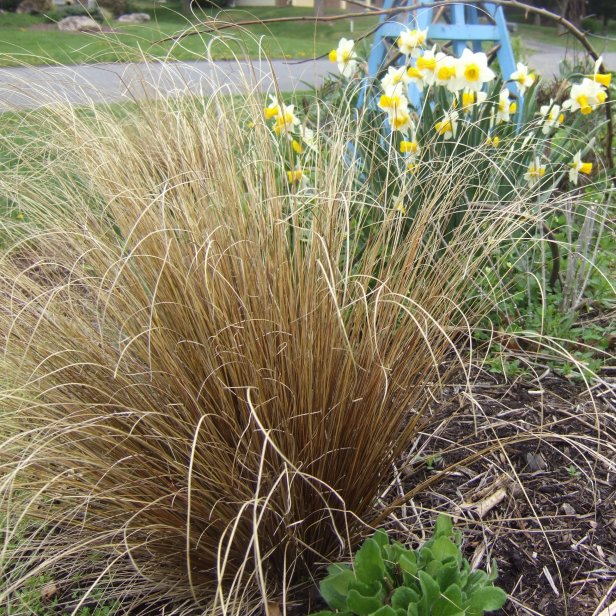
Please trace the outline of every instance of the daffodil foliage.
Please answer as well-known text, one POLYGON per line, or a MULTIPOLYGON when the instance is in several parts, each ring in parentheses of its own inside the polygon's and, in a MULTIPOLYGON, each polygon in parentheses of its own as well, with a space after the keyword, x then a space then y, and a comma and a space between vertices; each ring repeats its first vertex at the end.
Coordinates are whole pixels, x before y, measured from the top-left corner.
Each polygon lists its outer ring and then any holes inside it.
MULTIPOLYGON (((374 178, 381 192, 385 176, 399 180, 405 170, 414 178, 385 191, 389 194, 412 193, 413 185, 425 182, 436 165, 454 165, 463 158, 473 170, 475 189, 467 194, 470 200, 492 195, 501 198, 518 191, 533 190, 544 200, 566 178, 573 187, 579 184, 581 175, 591 176, 595 170, 592 134, 587 131, 586 117, 594 113, 606 103, 612 75, 599 72, 600 58, 592 74, 573 76, 565 98, 537 104, 539 77, 521 62, 511 75, 498 75, 489 65, 487 54, 467 49, 457 58, 427 45, 427 31, 408 30, 401 32, 396 49, 405 62, 383 68, 378 78, 369 83, 365 74, 365 63, 357 52, 353 40, 341 39, 338 47, 330 52, 329 59, 336 64, 340 77, 336 94, 339 104, 352 104, 361 90, 370 94, 364 97, 365 105, 357 116, 365 139, 353 144, 356 152, 353 164, 364 165, 364 177, 374 178), (408 97, 408 86, 415 86, 422 94, 422 108, 413 108, 408 97), (385 137, 374 140, 374 129, 385 137), (374 157, 375 146, 385 150, 374 157), (583 140, 579 135, 584 124, 583 140), (397 171, 392 175, 390 165, 397 171)), ((309 186, 310 174, 304 163, 307 153, 315 148, 315 131, 325 138, 315 119, 320 114, 299 118, 293 108, 273 98, 264 112, 277 136, 292 143, 293 156, 287 174, 290 184, 309 186)))
POLYGON ((329 140, 340 137, 324 119, 336 114, 349 116, 355 128, 350 130, 349 165, 353 167, 352 180, 378 204, 371 213, 360 212, 366 232, 389 214, 402 217, 407 230, 425 201, 445 190, 457 195, 459 206, 444 229, 438 229, 439 241, 446 243, 454 229, 464 224, 477 224, 477 216, 469 218, 468 211, 478 205, 490 211, 521 200, 528 204, 527 234, 537 236, 546 230, 547 204, 554 196, 569 193, 580 196, 591 187, 594 195, 609 192, 610 177, 595 146, 597 132, 603 129, 612 75, 600 72, 602 58, 585 73, 571 74, 549 98, 544 94, 540 76, 521 62, 510 76, 499 74, 485 53, 465 49, 458 58, 428 44, 428 31, 408 30, 401 33, 396 43, 397 62, 383 68, 376 77, 368 76, 364 59, 352 40, 344 39, 329 55, 339 75, 322 90, 322 96, 301 118, 294 108, 272 98, 264 114, 286 154, 286 180, 292 192, 309 191, 314 184, 311 165, 314 156, 327 150, 329 140), (409 96, 409 87, 416 87, 421 94, 421 105, 413 106, 409 96))

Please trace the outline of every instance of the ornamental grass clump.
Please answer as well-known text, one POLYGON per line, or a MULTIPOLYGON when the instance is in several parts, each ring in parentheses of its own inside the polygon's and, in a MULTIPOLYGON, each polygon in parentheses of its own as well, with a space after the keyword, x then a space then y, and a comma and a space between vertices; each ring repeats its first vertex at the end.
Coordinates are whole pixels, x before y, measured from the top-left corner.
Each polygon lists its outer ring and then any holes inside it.
POLYGON ((285 600, 294 585, 306 580, 316 564, 335 557, 356 542, 377 511, 380 491, 390 480, 392 464, 415 439, 431 396, 448 378, 442 362, 449 356, 464 368, 470 330, 490 309, 490 298, 478 285, 491 254, 534 217, 523 190, 517 199, 467 202, 466 189, 477 179, 472 161, 428 168, 408 207, 392 193, 371 191, 374 178, 349 155, 349 143, 379 143, 378 133, 359 134, 352 114, 324 115, 323 124, 299 125, 288 107, 264 118, 261 95, 233 98, 222 87, 208 99, 186 96, 116 108, 55 106, 29 115, 38 130, 22 146, 6 144, 19 164, 1 170, 0 191, 16 215, 4 225, 4 250, 0 258, 2 377, 0 434, 1 604, 31 578, 45 573, 59 582, 78 579, 83 594, 74 600, 75 608, 103 584, 106 600, 121 599, 123 608, 145 613, 250 612, 272 598, 285 600), (288 161, 297 147, 310 149, 309 168, 289 169, 288 161), (290 128, 303 132, 303 141, 288 139, 290 128))

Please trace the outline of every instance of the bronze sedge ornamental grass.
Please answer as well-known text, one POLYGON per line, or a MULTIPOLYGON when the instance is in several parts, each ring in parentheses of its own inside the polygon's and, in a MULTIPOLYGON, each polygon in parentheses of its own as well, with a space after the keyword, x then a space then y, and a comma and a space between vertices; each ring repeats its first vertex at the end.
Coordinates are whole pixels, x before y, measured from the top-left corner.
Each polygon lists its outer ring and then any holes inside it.
POLYGON ((245 612, 305 579, 315 563, 339 556, 376 515, 376 499, 391 477, 392 462, 415 440, 429 396, 442 385, 441 362, 447 354, 458 354, 467 331, 490 307, 486 297, 475 293, 475 281, 499 238, 510 238, 529 218, 527 202, 464 205, 464 223, 443 243, 443 232, 464 194, 465 179, 473 174, 461 163, 442 172, 436 166, 411 222, 388 201, 371 198, 347 157, 349 140, 357 139, 344 118, 333 118, 336 138, 315 151, 307 188, 289 184, 284 163, 290 141, 275 137, 262 119, 262 96, 231 99, 223 90, 205 101, 190 97, 140 103, 121 114, 101 106, 82 110, 60 106, 31 114, 29 122, 40 122, 40 131, 12 153, 20 163, 1 172, 0 191, 26 219, 7 228, 0 268, 2 358, 0 507, 4 518, 0 560, 3 571, 0 604, 29 577, 46 572, 61 580, 76 575, 91 589, 104 580, 106 596, 143 610, 245 612), (361 212, 369 212, 372 230, 366 234, 361 212))

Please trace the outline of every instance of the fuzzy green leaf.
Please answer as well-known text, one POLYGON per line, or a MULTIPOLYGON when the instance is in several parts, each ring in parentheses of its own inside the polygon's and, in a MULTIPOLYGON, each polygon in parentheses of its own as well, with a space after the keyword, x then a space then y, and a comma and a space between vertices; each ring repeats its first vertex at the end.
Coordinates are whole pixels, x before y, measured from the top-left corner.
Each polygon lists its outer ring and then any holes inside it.
POLYGON ((404 582, 406 586, 410 586, 412 588, 418 588, 418 566, 415 559, 415 554, 411 553, 412 554, 401 554, 399 561, 399 566, 403 573, 404 582))
POLYGON ((409 603, 415 603, 418 601, 419 597, 417 593, 411 589, 405 586, 401 586, 394 591, 391 597, 391 604, 394 609, 403 609, 406 613, 409 603))
POLYGON ((434 532, 434 537, 437 538, 442 536, 449 537, 452 535, 453 529, 453 521, 451 517, 447 515, 443 514, 439 514, 436 521, 434 532))
POLYGON ((369 583, 382 580, 384 576, 385 568, 380 546, 375 539, 369 538, 364 542, 362 546, 357 552, 355 558, 355 573, 358 580, 364 583, 369 583))
POLYGON ((386 545, 382 548, 383 556, 386 561, 390 563, 395 564, 399 563, 400 557, 405 554, 413 554, 410 550, 406 549, 403 545, 398 542, 392 542, 392 545, 386 545))
POLYGON ((418 573, 422 594, 419 604, 420 611, 426 614, 430 613, 431 606, 433 605, 440 595, 440 589, 437 582, 426 572, 420 570, 418 573))
POLYGON ((449 562, 441 565, 435 577, 441 590, 444 590, 456 582, 461 588, 466 580, 465 576, 458 570, 458 566, 456 562, 449 562))
POLYGON ((423 569, 434 559, 430 548, 427 543, 426 545, 422 547, 419 551, 418 559, 417 560, 419 568, 423 569))
POLYGON ((348 594, 347 599, 347 606, 350 611, 361 616, 366 616, 378 610, 383 606, 383 601, 381 597, 376 594, 367 596, 361 594, 357 589, 351 589, 348 594))
POLYGON ((434 558, 442 562, 449 558, 453 558, 457 563, 461 558, 460 550, 447 536, 441 536, 436 538, 431 547, 432 554, 434 558))
POLYGON ((457 584, 453 584, 445 590, 439 598, 432 609, 432 616, 455 616, 463 611, 463 598, 461 589, 457 584))
POLYGON ((472 609, 476 609, 486 611, 492 611, 500 609, 507 602, 507 595, 502 589, 492 586, 488 586, 486 587, 478 589, 471 595, 469 607, 472 609))
POLYGON ((486 584, 487 580, 487 575, 484 571, 480 570, 475 570, 470 573, 468 577, 467 585, 464 589, 467 593, 471 594, 478 588, 482 587, 486 584))
POLYGON ((348 569, 337 570, 337 572, 329 575, 321 582, 319 587, 321 595, 331 609, 346 611, 347 607, 346 600, 350 584, 355 580, 355 576, 352 570, 348 569))
POLYGON ((383 606, 371 614, 370 616, 398 616, 395 610, 389 606, 385 605, 387 606, 383 606))
POLYGON ((372 538, 378 544, 382 551, 385 547, 390 545, 389 538, 387 534, 383 529, 378 529, 375 533, 372 538))
POLYGON ((489 574, 487 574, 487 581, 489 582, 493 582, 497 579, 498 575, 498 568, 497 564, 496 559, 492 559, 491 564, 491 566, 489 574))

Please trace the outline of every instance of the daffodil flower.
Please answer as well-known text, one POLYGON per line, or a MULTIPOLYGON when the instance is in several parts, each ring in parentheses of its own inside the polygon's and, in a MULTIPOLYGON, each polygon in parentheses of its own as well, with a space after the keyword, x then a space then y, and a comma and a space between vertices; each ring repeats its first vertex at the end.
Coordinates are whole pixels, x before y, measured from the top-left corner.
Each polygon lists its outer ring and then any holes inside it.
POLYGON ((280 114, 280 106, 276 97, 270 94, 270 104, 264 108, 264 115, 266 120, 270 120, 280 114))
POLYGON ((415 156, 419 153, 420 149, 418 143, 415 141, 410 141, 402 140, 399 145, 400 152, 404 154, 410 154, 411 156, 415 156))
POLYGON ((524 175, 524 179, 526 180, 530 187, 535 186, 544 176, 546 172, 546 166, 540 164, 540 160, 536 157, 534 161, 530 164, 527 171, 524 175))
POLYGON ((607 88, 611 85, 611 73, 600 73, 599 71, 603 63, 603 58, 604 57, 600 56, 595 63, 593 75, 588 77, 607 88))
POLYGON ((299 127, 299 132, 303 142, 308 148, 314 151, 318 151, 316 142, 315 131, 303 125, 299 127))
POLYGON ((462 94, 462 109, 466 112, 470 112, 471 109, 475 102, 475 91, 464 91, 462 94))
POLYGON ((390 114, 395 114, 399 110, 408 111, 408 100, 404 94, 397 92, 389 92, 382 95, 381 96, 378 103, 378 107, 390 114))
POLYGON ((282 104, 273 126, 274 131, 278 136, 282 133, 290 133, 294 132, 295 128, 301 122, 294 113, 294 105, 287 106, 282 104))
POLYGON ((330 51, 328 57, 330 61, 336 63, 339 71, 344 78, 351 78, 356 71, 358 63, 357 56, 354 50, 354 41, 351 39, 341 38, 338 45, 337 49, 330 51))
POLYGON ((593 164, 590 162, 582 162, 581 157, 581 151, 578 151, 570 164, 569 177, 570 181, 575 185, 577 185, 579 180, 579 175, 580 173, 588 175, 592 173, 593 164))
POLYGON ((401 32, 397 41, 398 48, 402 54, 414 58, 418 57, 420 53, 420 50, 425 44, 427 37, 428 30, 406 29, 401 32))
POLYGON ((571 88, 569 98, 563 104, 563 109, 568 109, 573 112, 579 109, 583 115, 591 114, 595 108, 606 101, 607 94, 604 88, 600 83, 588 78, 584 78, 580 84, 574 84, 571 88))
POLYGON ((294 169, 286 171, 289 184, 294 185, 298 185, 304 188, 309 182, 308 177, 300 167, 297 167, 294 169))
POLYGON ((558 128, 563 123, 565 118, 560 106, 550 101, 550 105, 544 105, 540 107, 540 114, 542 117, 542 133, 547 136, 552 130, 558 128))
POLYGON ((404 93, 405 87, 409 85, 410 79, 407 70, 408 70, 406 66, 404 66, 397 68, 390 66, 386 75, 381 81, 382 88, 386 93, 397 92, 404 93))
POLYGON ((462 92, 461 100, 462 98, 461 106, 462 110, 466 113, 470 113, 474 105, 483 103, 487 98, 487 93, 481 91, 477 92, 468 90, 462 92))
POLYGON ((450 91, 455 92, 460 89, 460 85, 456 79, 458 62, 455 58, 442 52, 438 52, 435 57, 436 65, 434 71, 434 84, 447 87, 450 91))
POLYGON ((486 54, 482 52, 473 53, 470 49, 465 48, 461 56, 456 63, 456 89, 468 88, 469 90, 478 91, 482 88, 484 83, 491 81, 495 78, 495 73, 488 66, 488 62, 486 54))
MULTIPOLYGON (((435 79, 435 72, 437 65, 437 61, 434 49, 429 50, 425 50, 423 54, 418 57, 414 67, 421 77, 422 85, 424 84, 429 86, 433 84, 435 79)), ((408 72, 410 78, 413 79, 414 75, 410 74, 411 70, 410 68, 408 72)))
POLYGON ((520 95, 524 96, 527 89, 533 85, 536 79, 535 75, 529 72, 528 67, 522 63, 517 63, 517 70, 510 75, 510 80, 516 82, 520 95))
POLYGON ((399 108, 393 113, 389 114, 388 118, 392 131, 398 131, 404 133, 408 133, 408 131, 414 129, 414 127, 408 108, 399 108))
POLYGON ((441 120, 435 124, 435 128, 438 134, 442 136, 446 139, 452 138, 456 132, 457 122, 459 115, 457 111, 453 110, 446 113, 445 114, 442 120, 441 120))
POLYGON ((398 195, 393 197, 394 203, 394 210, 398 212, 403 216, 406 214, 406 208, 405 203, 402 197, 398 195))
POLYGON ((410 83, 413 83, 417 88, 421 92, 424 88, 424 76, 422 72, 415 66, 411 66, 407 68, 407 77, 410 83))
POLYGON ((503 122, 509 122, 511 118, 511 114, 514 113, 517 107, 516 107, 514 102, 510 101, 509 96, 509 91, 506 87, 499 93, 499 100, 497 108, 496 117, 496 124, 499 124, 503 122))
POLYGON ((499 136, 488 136, 486 140, 486 144, 489 145, 494 146, 492 147, 497 148, 500 142, 500 140, 499 136))

